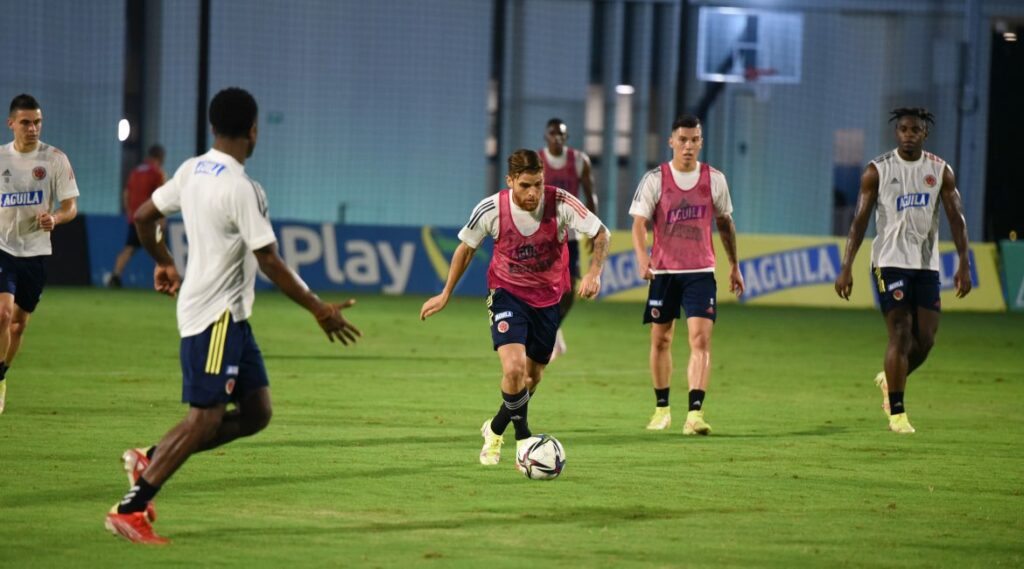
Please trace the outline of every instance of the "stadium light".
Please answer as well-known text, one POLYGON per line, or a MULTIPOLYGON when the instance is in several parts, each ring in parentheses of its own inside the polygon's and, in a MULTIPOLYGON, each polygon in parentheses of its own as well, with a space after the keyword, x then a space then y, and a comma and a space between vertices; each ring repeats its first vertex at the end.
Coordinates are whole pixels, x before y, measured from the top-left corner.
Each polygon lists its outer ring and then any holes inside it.
POLYGON ((631 95, 635 93, 635 88, 631 85, 623 84, 619 84, 621 85, 617 85, 615 89, 617 94, 624 95, 631 95))
POLYGON ((128 139, 131 130, 129 121, 126 119, 121 119, 118 123, 118 140, 122 142, 128 139))

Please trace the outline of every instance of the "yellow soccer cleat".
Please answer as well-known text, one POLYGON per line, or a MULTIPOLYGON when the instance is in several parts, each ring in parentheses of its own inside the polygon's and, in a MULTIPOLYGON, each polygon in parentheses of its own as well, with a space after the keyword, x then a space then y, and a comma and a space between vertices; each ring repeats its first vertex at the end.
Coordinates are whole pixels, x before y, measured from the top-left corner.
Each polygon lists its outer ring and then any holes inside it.
POLYGON ((911 434, 917 432, 910 423, 906 413, 901 413, 894 415, 890 415, 889 424, 889 430, 899 434, 911 434))
POLYGON ((883 397, 883 402, 882 406, 885 413, 889 416, 890 410, 888 395, 888 388, 886 376, 884 371, 881 371, 875 376, 874 381, 875 385, 881 390, 883 397))
POLYGON ((704 419, 704 415, 702 410, 698 411, 689 411, 683 429, 683 435, 709 435, 711 432, 711 427, 704 419))
POLYGON ((648 424, 646 427, 647 430, 665 430, 669 428, 671 424, 671 417, 670 406, 664 407, 657 407, 648 424))
POLYGON ((480 463, 483 465, 496 465, 500 461, 501 449, 504 441, 502 435, 496 435, 491 429, 490 420, 486 420, 481 427, 481 434, 484 439, 484 443, 480 453, 480 463))
POLYGON ((7 383, 5 379, 4 381, 0 381, 0 414, 2 414, 5 408, 6 400, 6 395, 7 383))

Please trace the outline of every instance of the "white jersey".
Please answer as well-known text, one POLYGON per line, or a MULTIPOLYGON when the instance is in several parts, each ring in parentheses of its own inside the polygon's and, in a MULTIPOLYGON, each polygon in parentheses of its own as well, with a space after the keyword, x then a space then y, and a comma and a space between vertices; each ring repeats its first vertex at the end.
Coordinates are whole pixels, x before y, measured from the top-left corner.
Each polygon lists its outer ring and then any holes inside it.
MULTIPOLYGON (((556 198, 559 240, 564 242, 567 229, 572 229, 593 238, 604 226, 598 217, 586 208, 580 200, 562 189, 557 189, 556 198)), ((484 199, 474 208, 469 221, 458 233, 459 240, 476 250, 487 236, 497 239, 500 231, 498 199, 500 195, 497 193, 484 199)), ((522 235, 531 236, 539 229, 544 210, 543 193, 539 203, 533 212, 524 210, 517 205, 514 199, 509 199, 510 211, 514 224, 522 235)))
POLYGON ((36 219, 37 213, 52 212, 62 201, 80 196, 72 168, 65 154, 53 146, 39 142, 35 150, 27 153, 17 152, 12 142, 0 147, 0 249, 9 254, 18 257, 50 255, 52 251, 50 233, 41 229, 36 219))
POLYGON ((939 197, 944 171, 948 166, 944 160, 928 152, 923 152, 921 158, 913 162, 904 161, 895 149, 871 161, 878 171, 879 183, 875 217, 877 235, 872 243, 871 262, 873 266, 938 271, 940 267, 937 243, 939 224, 939 197))
POLYGON ((181 211, 189 247, 183 285, 178 295, 177 316, 180 336, 185 337, 199 334, 228 310, 236 322, 247 320, 252 312, 257 262, 252 252, 276 241, 269 218, 266 196, 261 186, 245 174, 244 166, 228 154, 212 149, 205 154, 185 161, 168 182, 156 190, 152 196, 153 204, 166 216, 181 211))

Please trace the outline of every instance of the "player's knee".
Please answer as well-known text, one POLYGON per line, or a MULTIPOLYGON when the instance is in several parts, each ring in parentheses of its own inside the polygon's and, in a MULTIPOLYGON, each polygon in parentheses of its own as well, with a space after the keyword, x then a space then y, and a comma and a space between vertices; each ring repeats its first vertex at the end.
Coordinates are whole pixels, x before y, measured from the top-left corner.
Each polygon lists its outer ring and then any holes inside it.
POLYGON ((10 333, 12 338, 16 339, 20 339, 23 335, 25 331, 26 327, 26 323, 24 322, 15 321, 10 323, 10 333))
POLYGON ((251 434, 261 431, 267 427, 270 424, 273 412, 269 405, 261 405, 254 411, 247 421, 249 428, 251 434))
POLYGON ((710 350, 711 340, 711 334, 695 334, 690 336, 689 340, 691 352, 706 352, 710 350))
POLYGON ((917 347, 922 354, 926 354, 933 348, 935 341, 935 334, 928 332, 919 332, 916 338, 917 347))
POLYGON ((672 346, 673 338, 671 332, 666 334, 657 334, 652 336, 652 349, 659 352, 670 351, 672 346))
POLYGON ((12 323, 13 315, 13 310, 9 307, 4 306, 0 308, 0 326, 7 327, 11 327, 12 323))

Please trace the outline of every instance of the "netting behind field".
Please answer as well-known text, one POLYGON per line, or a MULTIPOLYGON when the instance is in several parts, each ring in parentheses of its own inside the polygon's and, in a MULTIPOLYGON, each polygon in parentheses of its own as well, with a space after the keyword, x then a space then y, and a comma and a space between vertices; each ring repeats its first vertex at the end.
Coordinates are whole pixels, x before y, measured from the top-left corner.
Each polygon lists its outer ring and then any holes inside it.
POLYGON ((860 169, 874 157, 895 147, 893 128, 887 124, 889 110, 895 107, 929 107, 938 118, 925 147, 952 162, 956 156, 958 47, 963 27, 959 17, 928 14, 856 13, 821 10, 804 12, 802 72, 799 83, 774 85, 728 84, 709 111, 705 158, 727 173, 732 191, 737 226, 743 231, 812 234, 845 233, 860 169))
MULTIPOLYGON (((275 218, 349 223, 459 225, 478 198, 498 185, 506 154, 518 146, 541 147, 545 120, 559 115, 570 124, 570 144, 590 151, 606 223, 627 227, 629 200, 644 168, 670 157, 665 140, 676 110, 692 110, 708 95, 703 159, 728 174, 738 228, 743 232, 822 234, 844 231, 860 168, 894 144, 886 113, 894 106, 927 106, 938 120, 925 147, 953 162, 957 157, 957 99, 964 29, 959 11, 848 11, 825 1, 801 13, 799 81, 767 86, 707 83, 698 78, 699 11, 712 2, 689 2, 685 29, 680 29, 681 3, 632 1, 624 3, 578 0, 380 0, 210 1, 209 95, 230 84, 249 88, 260 102, 260 143, 248 171, 266 186, 275 218), (615 160, 605 154, 607 137, 615 137, 615 160), (618 106, 615 113, 604 112, 611 96, 618 106), (687 72, 678 77, 678 58, 687 72), (622 82, 622 93, 608 89, 622 82), (617 64, 608 57, 621 51, 617 64)), ((7 7, 22 33, 0 35, 0 44, 12 62, 0 77, 5 98, 26 90, 40 98, 47 119, 43 138, 68 152, 82 187, 82 211, 116 213, 122 164, 115 128, 124 104, 125 0, 48 0, 7 7)), ((146 15, 151 51, 146 54, 145 143, 162 142, 168 150, 168 171, 196 151, 200 0, 158 2, 146 15)), ((960 182, 968 207, 979 204, 980 176, 960 182)), ((983 116, 987 74, 978 81, 979 116, 983 116)), ((766 51, 786 49, 793 37, 766 42, 766 51)), ((757 61, 744 51, 736 61, 757 61)), ((729 49, 711 52, 727 58, 729 49)))
MULTIPOLYGON (((2 10, 6 26, 0 37, 0 50, 6 59, 0 77, 0 99, 5 117, 10 101, 21 92, 33 95, 40 104, 44 116, 41 140, 59 148, 68 155, 80 188, 79 208, 88 211, 118 211, 120 195, 121 148, 117 136, 118 121, 122 117, 125 29, 125 0, 105 0, 93 2, 60 2, 50 1, 4 3, 2 10)), ((13 138, 7 130, 2 139, 5 144, 13 138)))

